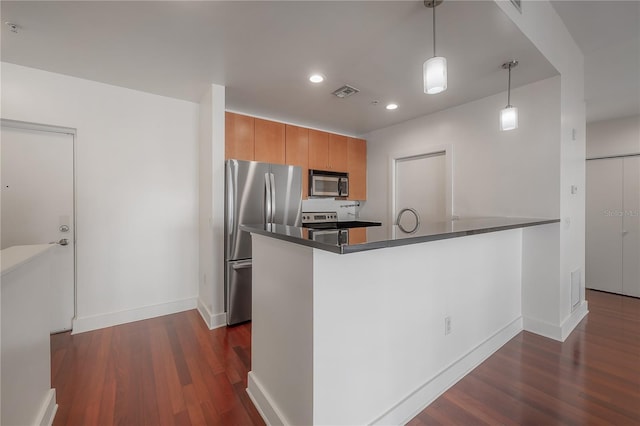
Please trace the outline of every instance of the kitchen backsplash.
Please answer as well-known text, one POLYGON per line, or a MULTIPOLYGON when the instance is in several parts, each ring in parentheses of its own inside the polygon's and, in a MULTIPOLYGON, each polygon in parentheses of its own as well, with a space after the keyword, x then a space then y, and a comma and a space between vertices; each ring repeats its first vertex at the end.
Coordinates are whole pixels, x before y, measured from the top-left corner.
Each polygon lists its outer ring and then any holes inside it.
POLYGON ((357 201, 343 200, 337 200, 333 198, 314 198, 302 201, 302 212, 337 212, 339 221, 346 221, 357 220, 361 202, 357 201))

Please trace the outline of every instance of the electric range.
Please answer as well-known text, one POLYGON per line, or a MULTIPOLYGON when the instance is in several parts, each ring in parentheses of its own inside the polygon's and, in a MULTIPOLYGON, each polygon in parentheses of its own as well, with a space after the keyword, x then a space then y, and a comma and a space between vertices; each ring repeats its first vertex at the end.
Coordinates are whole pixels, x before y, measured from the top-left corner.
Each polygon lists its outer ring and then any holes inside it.
POLYGON ((309 239, 335 245, 342 245, 349 244, 349 229, 376 226, 381 226, 381 222, 361 221, 338 221, 338 216, 336 212, 304 212, 302 215, 302 226, 309 229, 309 239))

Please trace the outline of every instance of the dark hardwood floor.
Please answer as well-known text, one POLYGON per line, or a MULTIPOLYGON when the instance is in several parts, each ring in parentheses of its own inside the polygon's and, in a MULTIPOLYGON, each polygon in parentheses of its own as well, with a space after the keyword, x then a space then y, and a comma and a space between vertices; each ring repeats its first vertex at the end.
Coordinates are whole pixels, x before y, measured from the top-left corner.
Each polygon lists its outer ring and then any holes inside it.
POLYGON ((587 290, 590 313, 563 343, 523 331, 435 401, 410 422, 410 426, 459 424, 464 425, 500 424, 505 425, 640 425, 640 299, 587 290))
MULTIPOLYGON (((68 332, 52 336, 52 385, 56 388, 59 407, 54 425, 159 425, 172 424, 243 425, 264 424, 245 392, 247 372, 250 368, 250 324, 208 331, 196 310, 182 313, 71 336, 68 332)), ((434 425, 518 425, 593 424, 640 425, 640 299, 592 291, 587 291, 590 313, 565 342, 561 343, 526 332, 522 332, 408 423, 413 426, 434 425)))
POLYGON ((196 310, 85 333, 72 336, 68 333, 53 335, 51 340, 52 356, 52 386, 56 388, 59 407, 53 425, 243 425, 264 424, 245 391, 250 362, 251 324, 246 324, 234 327, 208 330, 196 310))

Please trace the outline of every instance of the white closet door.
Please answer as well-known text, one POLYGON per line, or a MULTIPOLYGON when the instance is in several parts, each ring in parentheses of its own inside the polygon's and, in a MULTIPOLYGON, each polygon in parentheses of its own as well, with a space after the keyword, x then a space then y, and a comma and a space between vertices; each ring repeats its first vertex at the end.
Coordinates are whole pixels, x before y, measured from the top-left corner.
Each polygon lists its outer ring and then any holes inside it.
POLYGON ((622 293, 622 275, 623 249, 621 239, 623 216, 623 177, 622 158, 587 161, 586 166, 587 189, 586 194, 586 272, 585 283, 587 288, 617 293, 622 293))
POLYGON ((623 159, 623 179, 624 183, 623 204, 624 213, 623 220, 623 290, 623 294, 640 297, 640 181, 640 157, 628 157, 623 159))

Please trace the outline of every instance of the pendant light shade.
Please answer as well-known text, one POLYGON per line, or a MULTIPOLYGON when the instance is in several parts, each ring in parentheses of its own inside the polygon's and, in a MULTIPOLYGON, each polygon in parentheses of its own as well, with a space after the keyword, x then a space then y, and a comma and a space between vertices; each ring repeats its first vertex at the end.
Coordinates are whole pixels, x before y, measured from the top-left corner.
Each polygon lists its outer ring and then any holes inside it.
POLYGON ((424 92, 427 94, 437 94, 447 89, 447 62, 445 57, 435 57, 435 56, 425 61, 423 66, 424 86, 424 92))
POLYGON ((425 0, 424 3, 426 7, 433 9, 433 23, 432 27, 433 31, 433 57, 424 62, 423 67, 423 75, 424 93, 429 94, 435 94, 443 92, 447 89, 447 62, 445 57, 436 56, 436 27, 435 8, 444 0, 425 0))
POLYGON ((518 126, 518 109, 512 106, 508 106, 500 111, 500 130, 505 131, 516 129, 518 126))
POLYGON ((511 69, 518 65, 518 61, 513 60, 509 62, 502 64, 502 69, 508 69, 509 73, 508 84, 508 99, 506 107, 500 111, 500 130, 504 131, 513 130, 518 128, 518 109, 510 104, 510 96, 511 74, 511 69))

